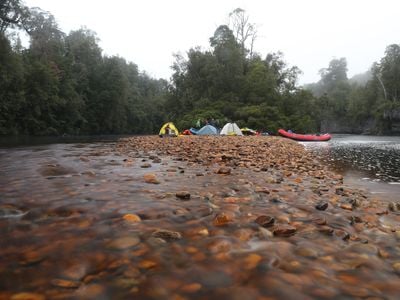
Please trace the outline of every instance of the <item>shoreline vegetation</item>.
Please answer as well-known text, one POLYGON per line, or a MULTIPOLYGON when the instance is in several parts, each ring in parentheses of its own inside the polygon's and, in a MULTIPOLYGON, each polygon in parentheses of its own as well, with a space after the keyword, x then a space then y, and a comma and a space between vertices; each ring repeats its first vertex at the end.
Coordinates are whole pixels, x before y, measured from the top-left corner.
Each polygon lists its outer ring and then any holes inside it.
POLYGON ((99 38, 94 31, 84 27, 64 33, 51 13, 37 7, 28 7, 20 0, 7 1, 0 8, 0 113, 0 136, 33 135, 148 134, 156 132, 161 124, 173 120, 178 128, 183 130, 191 128, 200 120, 215 119, 220 126, 229 121, 235 121, 241 127, 246 127, 263 132, 276 133, 279 128, 291 129, 298 133, 348 133, 389 135, 400 135, 399 67, 400 63, 400 45, 395 43, 387 45, 385 54, 364 73, 348 79, 347 58, 334 58, 320 71, 321 79, 317 82, 304 85, 299 84, 301 70, 295 65, 288 65, 282 52, 260 53, 253 50, 253 44, 257 38, 257 25, 251 22, 245 10, 238 8, 230 13, 227 24, 220 24, 210 33, 209 46, 206 50, 195 45, 189 49, 175 49, 185 54, 174 53, 171 63, 172 73, 169 79, 153 78, 137 65, 117 55, 105 55, 99 44, 99 38), (25 48, 22 44, 20 36, 23 32, 28 33, 29 43, 25 48))
POLYGON ((15 153, 12 169, 5 168, 6 180, 1 190, 7 202, 0 205, 0 231, 3 243, 0 252, 0 299, 258 299, 396 299, 399 293, 400 255, 398 248, 400 237, 398 205, 375 198, 366 192, 343 185, 343 177, 329 170, 327 166, 299 143, 280 137, 233 137, 191 136, 161 139, 157 136, 141 136, 120 139, 117 143, 92 145, 80 144, 57 148, 58 157, 54 158, 48 150, 33 152, 20 162, 20 155, 25 157, 27 153, 15 153), (22 184, 21 171, 26 176, 22 184))

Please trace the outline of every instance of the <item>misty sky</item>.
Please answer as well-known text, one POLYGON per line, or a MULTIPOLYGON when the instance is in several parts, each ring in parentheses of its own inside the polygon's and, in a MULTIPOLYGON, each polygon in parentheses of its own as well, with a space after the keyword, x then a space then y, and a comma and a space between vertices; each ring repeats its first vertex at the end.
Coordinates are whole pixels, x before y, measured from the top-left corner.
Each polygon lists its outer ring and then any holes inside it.
POLYGON ((349 77, 367 71, 373 62, 379 61, 384 54, 387 45, 400 43, 400 23, 398 19, 400 8, 400 1, 394 0, 261 0, 204 0, 200 1, 182 0, 64 0, 24 0, 29 7, 37 6, 48 11, 54 15, 61 29, 66 33, 84 26, 96 32, 100 40, 100 45, 106 55, 119 55, 137 64, 141 71, 145 71, 153 77, 169 79, 172 73, 170 67, 174 60, 172 53, 186 53, 191 47, 200 46, 204 49, 209 49, 209 39, 213 34, 218 25, 227 24, 228 14, 238 7, 243 8, 250 17, 250 22, 258 24, 258 38, 255 44, 255 51, 265 58, 266 53, 282 51, 286 62, 291 66, 296 64, 303 72, 299 83, 317 82, 320 78, 317 71, 327 67, 331 59, 345 57, 348 63, 349 77))

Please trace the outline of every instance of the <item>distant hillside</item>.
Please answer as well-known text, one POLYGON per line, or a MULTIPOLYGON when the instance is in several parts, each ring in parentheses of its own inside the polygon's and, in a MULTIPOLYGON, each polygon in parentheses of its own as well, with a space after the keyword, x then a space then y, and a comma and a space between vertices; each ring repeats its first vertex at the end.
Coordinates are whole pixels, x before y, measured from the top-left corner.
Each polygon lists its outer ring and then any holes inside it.
MULTIPOLYGON (((366 71, 366 72, 354 75, 354 76, 348 79, 348 83, 351 84, 356 84, 360 86, 364 86, 366 85, 368 81, 372 79, 372 74, 370 70, 366 71)), ((304 83, 303 88, 312 92, 314 96, 319 97, 323 95, 326 89, 320 79, 320 81, 313 83, 305 84, 304 83)))
POLYGON ((355 83, 361 86, 365 86, 368 81, 372 79, 372 75, 371 70, 369 70, 364 73, 357 74, 350 78, 349 81, 351 84, 355 83))

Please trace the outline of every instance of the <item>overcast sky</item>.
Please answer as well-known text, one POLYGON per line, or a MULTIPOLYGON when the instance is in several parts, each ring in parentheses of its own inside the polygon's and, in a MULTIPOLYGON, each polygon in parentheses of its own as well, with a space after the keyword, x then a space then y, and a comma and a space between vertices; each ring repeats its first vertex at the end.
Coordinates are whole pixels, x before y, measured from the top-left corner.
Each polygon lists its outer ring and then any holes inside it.
POLYGON ((114 0, 24 0, 29 7, 37 6, 53 14, 62 30, 67 33, 84 26, 96 32, 100 40, 100 45, 106 55, 118 55, 138 65, 139 69, 154 77, 169 79, 172 73, 170 67, 174 60, 172 55, 179 52, 185 54, 191 47, 200 46, 208 50, 210 39, 218 25, 227 24, 228 14, 238 7, 243 8, 250 17, 250 22, 258 25, 258 38, 255 43, 255 50, 264 58, 267 53, 282 51, 286 62, 291 66, 297 65, 303 72, 299 83, 317 82, 320 78, 318 72, 321 68, 325 68, 333 58, 346 57, 348 64, 348 77, 367 71, 373 62, 380 60, 389 44, 400 44, 400 24, 399 19, 400 1, 395 0, 252 0, 114 0))

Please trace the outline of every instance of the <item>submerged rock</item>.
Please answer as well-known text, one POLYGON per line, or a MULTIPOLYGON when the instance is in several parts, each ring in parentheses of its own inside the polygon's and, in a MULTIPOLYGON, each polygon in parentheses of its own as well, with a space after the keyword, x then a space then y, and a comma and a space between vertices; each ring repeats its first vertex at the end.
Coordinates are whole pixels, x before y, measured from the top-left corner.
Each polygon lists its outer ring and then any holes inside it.
POLYGON ((180 191, 176 193, 176 197, 182 200, 189 200, 191 196, 191 194, 187 191, 180 191))
POLYGON ((128 249, 140 243, 140 239, 138 237, 132 236, 126 236, 128 237, 123 237, 113 240, 109 245, 110 248, 116 250, 123 250, 128 249))
POLYGON ((270 216, 263 215, 258 217, 257 217, 255 221, 258 224, 263 227, 270 227, 274 225, 275 220, 274 218, 270 216))
POLYGON ((157 178, 155 174, 151 173, 148 173, 143 176, 146 183, 159 184, 160 182, 157 178))
POLYGON ((160 238, 167 241, 175 241, 181 239, 182 237, 181 233, 174 231, 167 230, 163 229, 161 229, 154 231, 152 234, 153 237, 160 238))
POLYGON ((227 167, 223 167, 219 168, 216 172, 218 174, 228 175, 231 174, 231 168, 227 167))
POLYGON ((287 225, 278 225, 280 226, 276 226, 273 230, 273 234, 276 236, 281 236, 286 237, 291 236, 295 234, 297 230, 295 227, 287 225))
POLYGON ((328 207, 328 203, 326 202, 320 202, 322 203, 318 203, 315 207, 318 211, 319 210, 323 211, 327 209, 328 207))

